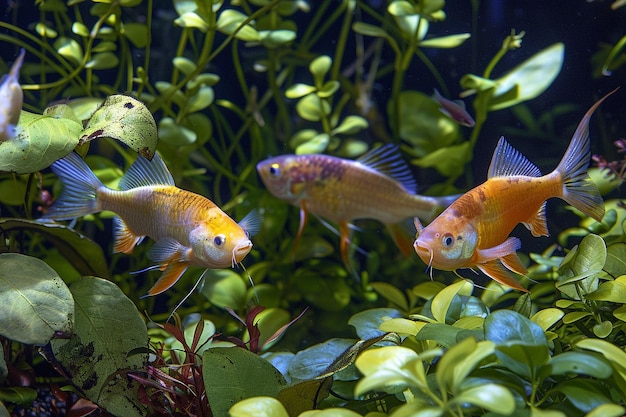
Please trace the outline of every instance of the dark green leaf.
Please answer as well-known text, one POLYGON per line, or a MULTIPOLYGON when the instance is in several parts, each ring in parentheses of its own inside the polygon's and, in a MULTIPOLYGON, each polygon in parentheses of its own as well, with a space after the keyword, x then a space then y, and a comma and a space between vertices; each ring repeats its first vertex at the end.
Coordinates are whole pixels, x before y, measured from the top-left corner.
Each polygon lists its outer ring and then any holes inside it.
POLYGON ((0 334, 10 339, 29 344, 47 344, 57 331, 62 334, 69 334, 72 330, 74 311, 74 301, 66 285, 53 269, 44 262, 36 258, 14 253, 1 253, 0 258, 0 303, 3 313, 0 322, 0 334))
POLYGON ((147 410, 137 397, 137 384, 129 380, 125 373, 144 369, 148 354, 139 354, 128 356, 129 352, 148 346, 148 337, 146 325, 133 302, 125 296, 114 283, 97 277, 84 277, 70 286, 75 301, 75 322, 73 336, 69 339, 52 339, 51 344, 54 357, 68 374, 73 384, 90 399, 114 415, 121 417, 146 416, 147 410))
POLYGON ((598 356, 589 353, 569 351, 557 355, 551 358, 548 364, 545 365, 547 375, 569 375, 573 374, 582 375, 586 375, 601 379, 608 379, 612 374, 612 367, 608 361, 598 356))
POLYGON ((263 396, 275 397, 286 383, 282 375, 268 361, 245 349, 236 347, 226 348, 217 347, 206 350, 202 356, 203 366, 203 376, 207 397, 214 416, 228 416, 228 410, 237 402, 250 397, 263 396))
POLYGON ((15 219, 8 218, 0 220, 0 228, 4 231, 30 231, 41 234, 64 256, 81 275, 87 276, 92 275, 107 278, 109 277, 108 265, 101 247, 97 244, 74 230, 63 225, 55 223, 46 223, 22 219, 15 219))

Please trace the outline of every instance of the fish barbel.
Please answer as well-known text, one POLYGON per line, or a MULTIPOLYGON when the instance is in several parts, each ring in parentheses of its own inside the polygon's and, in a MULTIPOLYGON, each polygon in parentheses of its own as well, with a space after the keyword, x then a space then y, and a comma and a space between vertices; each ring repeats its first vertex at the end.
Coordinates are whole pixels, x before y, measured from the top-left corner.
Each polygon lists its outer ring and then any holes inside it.
POLYGON ((72 152, 64 158, 55 162, 51 168, 64 184, 63 191, 43 218, 57 220, 67 220, 106 210, 116 213, 118 217, 114 218, 115 252, 129 253, 147 236, 156 241, 148 252, 148 257, 158 264, 163 273, 147 295, 152 296, 166 291, 179 279, 190 265, 208 268, 227 268, 241 262, 253 247, 249 236, 258 225, 254 215, 249 215, 238 224, 210 200, 202 196, 176 187, 173 178, 157 153, 151 162, 140 155, 120 181, 118 191, 104 186, 78 154, 72 152))
POLYGON ((18 80, 19 76, 19 71, 23 63, 25 52, 23 48, 13 64, 8 74, 4 75, 0 83, 0 143, 14 138, 16 134, 16 127, 18 123, 23 103, 23 92, 18 80))
POLYGON ((345 264, 349 265, 347 251, 350 241, 350 223, 357 219, 375 219, 388 226, 396 243, 406 253, 410 253, 412 239, 405 244, 406 239, 400 223, 404 220, 416 216, 428 221, 433 218, 457 197, 430 197, 416 194, 417 185, 408 166, 400 156, 398 146, 388 144, 372 150, 355 161, 321 154, 299 155, 284 155, 264 160, 257 165, 257 170, 263 182, 273 195, 300 208, 301 219, 294 250, 301 235, 309 212, 338 224, 341 237, 341 255, 345 264))
POLYGON ((521 246, 520 239, 508 235, 518 223, 524 224, 535 237, 549 235, 545 214, 546 200, 553 197, 560 198, 592 218, 600 222, 604 214, 603 200, 587 173, 591 155, 589 133, 589 122, 594 110, 615 90, 595 103, 582 118, 561 161, 555 170, 543 177, 538 168, 507 143, 503 136, 499 141, 491 161, 487 181, 461 196, 424 229, 417 218, 415 222, 418 234, 413 246, 420 258, 431 268, 453 271, 462 268, 477 268, 497 282, 524 292, 528 292, 511 272, 524 276, 528 271, 515 253, 521 246))

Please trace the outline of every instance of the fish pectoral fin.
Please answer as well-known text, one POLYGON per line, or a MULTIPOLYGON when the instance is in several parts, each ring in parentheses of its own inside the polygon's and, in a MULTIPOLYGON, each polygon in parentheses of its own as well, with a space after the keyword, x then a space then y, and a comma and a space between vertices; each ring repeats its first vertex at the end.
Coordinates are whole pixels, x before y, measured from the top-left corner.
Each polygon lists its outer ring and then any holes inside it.
POLYGON ((114 253, 123 253, 128 254, 132 253, 134 247, 142 241, 145 236, 136 235, 120 217, 116 217, 113 219, 114 225, 114 234, 115 238, 114 249, 113 248, 114 253))
POLYGON ((174 262, 185 262, 189 263, 192 259, 192 250, 176 240, 172 238, 164 238, 154 243, 154 245, 149 250, 147 254, 148 258, 156 263, 163 264, 166 266, 174 262))
POLYGON ((165 291, 174 285, 188 268, 189 264, 188 262, 170 262, 167 266, 159 279, 149 291, 147 296, 154 296, 159 294, 165 291))
POLYGON ((339 221, 340 239, 340 250, 343 262, 346 267, 350 270, 350 264, 348 250, 351 242, 350 239, 351 235, 350 226, 348 222, 344 221, 339 221))
POLYGON ((308 217, 308 212, 306 206, 306 200, 302 200, 300 204, 300 221, 298 231, 294 241, 292 252, 292 260, 295 260, 296 251, 304 230, 308 217))
POLYGON ((546 217, 545 211, 546 207, 546 202, 544 202, 536 214, 532 218, 527 221, 523 223, 531 232, 534 237, 545 236, 549 236, 549 234, 546 217))
POLYGON ((508 270, 497 260, 494 260, 489 262, 476 265, 481 271, 492 279, 501 284, 527 293, 530 292, 525 288, 524 288, 514 275, 508 270))
POLYGON ((516 253, 512 253, 512 254, 505 256, 501 259, 502 264, 508 269, 513 272, 520 275, 526 275, 528 272, 527 268, 523 265, 520 259, 516 253))
POLYGON ((510 237, 502 243, 496 246, 486 249, 477 249, 477 263, 482 264, 486 263, 491 261, 500 259, 512 254, 516 254, 516 251, 521 248, 521 242, 518 238, 510 237))

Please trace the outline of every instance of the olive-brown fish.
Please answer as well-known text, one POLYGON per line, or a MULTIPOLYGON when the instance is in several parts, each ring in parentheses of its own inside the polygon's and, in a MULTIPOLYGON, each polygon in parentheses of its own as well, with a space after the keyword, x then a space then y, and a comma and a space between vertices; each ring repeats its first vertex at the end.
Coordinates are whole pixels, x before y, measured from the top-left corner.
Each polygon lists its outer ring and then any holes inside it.
POLYGON ((397 146, 389 144, 372 150, 355 161, 321 154, 299 155, 285 155, 271 158, 258 163, 257 169, 265 185, 273 195, 300 208, 301 220, 296 242, 296 246, 306 223, 308 212, 339 224, 341 239, 341 255, 345 264, 349 266, 347 249, 350 241, 350 223, 358 219, 375 219, 388 226, 396 243, 406 253, 411 253, 411 245, 401 243, 406 241, 401 225, 403 220, 416 216, 427 221, 431 220, 457 197, 433 197, 418 195, 416 191, 417 185, 408 166, 401 157, 397 146))

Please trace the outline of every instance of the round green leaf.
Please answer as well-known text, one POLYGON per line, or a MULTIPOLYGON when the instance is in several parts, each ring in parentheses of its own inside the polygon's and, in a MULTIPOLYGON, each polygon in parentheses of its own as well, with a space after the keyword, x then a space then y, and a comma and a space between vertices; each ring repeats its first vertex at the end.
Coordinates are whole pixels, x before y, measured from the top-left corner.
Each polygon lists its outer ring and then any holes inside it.
POLYGON ((326 149, 330 140, 329 134, 324 133, 320 133, 308 141, 300 145, 296 148, 295 153, 299 155, 308 154, 315 154, 324 152, 326 149))
MULTIPOLYGON (((281 337, 276 337, 269 343, 266 342, 272 337, 284 326, 290 321, 290 316, 288 311, 280 308, 266 308, 255 317, 254 323, 258 326, 260 333, 259 346, 265 351, 278 341, 281 337)), ((244 341, 247 341, 247 333, 244 341)))
POLYGON ((366 119, 359 116, 352 115, 346 117, 336 128, 331 131, 331 135, 336 135, 340 134, 347 135, 354 135, 358 133, 362 130, 368 128, 368 123, 366 119))
POLYGON ((220 80, 220 76, 216 74, 210 73, 202 73, 197 76, 189 81, 187 84, 187 89, 193 89, 200 85, 215 86, 220 80))
POLYGON ((605 301, 617 303, 622 303, 626 302, 626 279, 622 279, 624 280, 619 280, 603 282, 596 291, 588 295, 586 298, 592 300, 605 301))
POLYGON ((211 303, 219 307, 228 307, 237 311, 244 307, 246 294, 246 285, 240 275, 231 270, 225 269, 219 270, 207 270, 205 274, 205 280, 201 292, 211 303))
POLYGON ((600 338, 604 338, 608 337, 613 329, 613 324, 609 321, 607 320, 600 323, 595 324, 593 327, 593 331, 596 336, 600 338))
POLYGON ((147 25, 142 23, 124 23, 122 27, 122 33, 135 47, 140 48, 144 48, 147 46, 148 36, 148 32, 147 25))
POLYGON ((107 137, 119 140, 144 157, 151 159, 156 149, 157 139, 157 130, 155 120, 146 106, 139 101, 131 97, 123 95, 112 95, 105 100, 99 109, 94 112, 80 138, 81 144, 97 138, 107 137))
POLYGON ((208 86, 202 86, 193 96, 189 98, 188 103, 186 110, 188 113, 192 113, 197 112, 204 109, 208 107, 213 103, 215 96, 213 88, 208 86))
POLYGON ((404 293, 396 287, 388 283, 384 282, 372 282, 370 285, 375 291, 387 300, 400 308, 404 311, 409 311, 409 303, 406 294, 404 293))
POLYGON ((111 52, 104 52, 102 53, 97 53, 92 55, 92 59, 85 64, 85 67, 90 69, 99 70, 116 68, 119 63, 119 59, 117 55, 111 52))
POLYGON ((340 87, 340 83, 335 80, 331 80, 333 81, 328 81, 323 84, 319 89, 316 94, 321 98, 328 98, 332 96, 340 87))
POLYGON ((329 56, 323 55, 313 60, 309 66, 309 69, 315 81, 315 85, 319 88, 323 83, 323 81, 330 68, 332 64, 332 60, 329 56))
POLYGON ((316 91, 316 87, 306 84, 300 83, 296 83, 288 88, 285 93, 286 98, 294 99, 302 97, 312 93, 316 91))
POLYGON ((541 310, 531 317, 531 321, 537 324, 545 331, 555 324, 557 322, 564 316, 564 312, 562 310, 555 308, 547 308, 541 310))
POLYGON ((178 26, 185 28, 193 28, 198 29, 203 32, 207 31, 209 27, 206 21, 195 12, 190 11, 184 13, 174 20, 174 23, 178 26))
POLYGON ((159 139, 166 143, 176 146, 181 146, 190 144, 196 142, 197 136, 195 132, 185 127, 178 124, 170 117, 166 117, 160 120, 158 130, 158 135, 159 139))
POLYGON ((65 37, 61 37, 54 42, 54 47, 60 55, 72 62, 75 66, 79 64, 83 61, 83 51, 81 45, 75 40, 71 38, 65 37))
POLYGON ((391 15, 396 16, 408 16, 417 14, 416 8, 408 1, 404 0, 394 0, 388 6, 387 10, 391 15))
POLYGON ((582 319, 591 315, 591 313, 586 311, 574 311, 568 313, 564 315, 562 319, 564 324, 570 324, 582 319))
POLYGON ((585 417, 618 417, 623 416, 626 412, 626 408, 618 404, 609 403, 605 403, 600 405, 595 408, 590 412, 585 415, 585 417))
POLYGON ((81 22, 75 21, 72 25, 72 32, 82 37, 88 37, 89 35, 89 30, 87 26, 81 22))
POLYGON ((379 329, 380 325, 387 320, 394 318, 399 318, 403 315, 398 310, 391 308, 374 308, 372 309, 368 309, 355 314, 348 320, 348 324, 354 327, 358 336, 362 340, 367 340, 382 336, 385 333, 379 329))
POLYGON ((318 410, 309 410, 302 413, 297 417, 361 417, 361 414, 351 410, 342 408, 331 407, 326 409, 318 410))
POLYGON ((248 16, 234 9, 227 9, 222 11, 217 21, 217 29, 221 32, 230 35, 236 32, 235 37, 240 40, 248 42, 253 41, 259 41, 261 38, 257 30, 248 24, 242 25, 244 21, 248 19, 248 16))
POLYGON ((0 257, 0 302, 3 312, 3 318, 0 322, 0 334, 10 339, 29 344, 45 344, 52 338, 55 333, 69 334, 72 330, 72 321, 74 313, 74 301, 66 285, 53 269, 44 262, 36 258, 14 253, 2 253, 0 257))
POLYGON ((294 358, 290 361, 288 372, 289 376, 297 380, 306 380, 316 378, 327 370, 340 356, 354 345, 355 340, 334 338, 319 344, 314 345, 298 352, 294 358))
POLYGON ((173 66, 186 75, 191 73, 197 69, 195 62, 185 57, 176 57, 172 59, 173 66))
POLYGON ((315 122, 320 121, 322 117, 330 114, 331 108, 327 100, 322 99, 315 94, 310 94, 300 99, 296 105, 296 110, 299 116, 306 120, 315 122))
POLYGON ((147 410, 138 398, 136 383, 125 376, 127 371, 144 371, 147 354, 128 355, 132 350, 148 347, 148 337, 146 325, 133 302, 125 296, 113 282, 95 277, 85 277, 71 285, 70 289, 75 300, 75 321, 71 339, 52 339, 51 346, 55 359, 61 364, 73 383, 92 401, 98 404, 112 414, 121 417, 146 416, 147 410))
POLYGON ((290 417, 280 401, 271 397, 253 397, 238 402, 230 408, 228 412, 231 417, 290 417))
POLYGON ((446 316, 455 296, 461 292, 471 294, 473 286, 469 281, 463 280, 459 280, 459 281, 446 287, 442 290, 433 298, 431 306, 431 311, 434 319, 439 323, 446 323, 446 316))
POLYGON ((18 125, 18 134, 13 139, 0 143, 0 171, 9 171, 21 174, 39 171, 47 167, 57 160, 65 156, 76 147, 79 142, 79 136, 82 128, 80 123, 66 118, 56 118, 45 115, 40 115, 22 111, 18 125))
POLYGON ((285 46, 289 44, 294 41, 296 37, 296 33, 291 30, 269 30, 259 31, 259 35, 261 40, 261 44, 266 48, 271 49, 280 47, 285 46))

